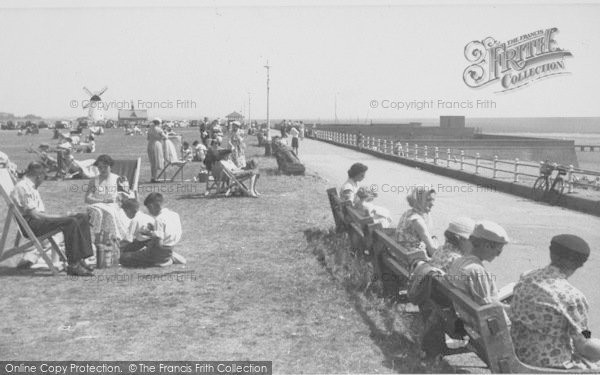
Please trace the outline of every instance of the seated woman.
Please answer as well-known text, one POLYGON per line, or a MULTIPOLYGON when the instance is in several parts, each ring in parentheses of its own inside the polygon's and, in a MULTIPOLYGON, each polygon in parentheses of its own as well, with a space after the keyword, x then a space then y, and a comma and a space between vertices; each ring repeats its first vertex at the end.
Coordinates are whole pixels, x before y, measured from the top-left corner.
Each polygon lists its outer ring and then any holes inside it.
MULTIPOLYGON (((235 178, 241 182, 245 180, 249 180, 248 191, 248 195, 252 197, 257 197, 261 195, 256 191, 256 181, 259 176, 260 175, 253 170, 245 170, 240 168, 234 164, 234 162, 227 158, 224 158, 214 163, 212 173, 215 178, 227 179, 227 176, 223 174, 223 168, 225 168, 233 174, 235 178)), ((228 189, 225 193, 225 195, 229 195, 232 193, 230 185, 228 189)), ((226 155, 231 154, 231 150, 226 150, 221 154, 226 155)))
POLYGON ((434 204, 436 191, 432 189, 428 190, 420 188, 414 188, 406 198, 411 208, 404 213, 401 217, 395 233, 396 241, 410 251, 423 250, 428 256, 432 256, 437 249, 438 245, 435 237, 430 234, 431 223, 430 212, 434 204))
POLYGON ((357 208, 364 211, 367 215, 371 216, 376 224, 378 223, 382 225, 383 228, 390 228, 392 224, 391 214, 388 209, 376 205, 372 203, 373 199, 378 195, 371 190, 365 187, 360 187, 356 194, 357 198, 356 207, 357 208))
POLYGON ((454 260, 470 253, 472 248, 469 238, 473 231, 476 223, 471 218, 465 217, 460 217, 450 222, 448 227, 444 234, 446 240, 443 246, 436 250, 433 254, 429 263, 433 266, 447 272, 449 266, 454 260))
POLYGON ((511 334, 516 354, 523 363, 536 366, 569 369, 598 369, 597 363, 600 359, 600 340, 591 338, 591 333, 588 328, 588 303, 584 294, 566 280, 589 259, 590 247, 584 240, 574 235, 562 234, 552 238, 550 245, 550 264, 543 268, 523 274, 514 289, 510 317, 512 322, 511 334))
POLYGON ((95 237, 95 244, 99 243, 112 245, 116 244, 127 235, 128 221, 124 212, 120 209, 120 202, 123 197, 130 197, 128 192, 124 191, 122 178, 111 172, 111 167, 114 163, 113 159, 108 155, 100 155, 94 163, 100 174, 90 180, 85 197, 85 201, 88 205, 88 211, 92 232, 95 237))
POLYGON ((361 163, 354 163, 347 172, 348 178, 345 183, 341 186, 340 191, 340 197, 342 201, 350 201, 354 204, 356 201, 356 194, 359 188, 358 183, 364 180, 368 167, 361 163))

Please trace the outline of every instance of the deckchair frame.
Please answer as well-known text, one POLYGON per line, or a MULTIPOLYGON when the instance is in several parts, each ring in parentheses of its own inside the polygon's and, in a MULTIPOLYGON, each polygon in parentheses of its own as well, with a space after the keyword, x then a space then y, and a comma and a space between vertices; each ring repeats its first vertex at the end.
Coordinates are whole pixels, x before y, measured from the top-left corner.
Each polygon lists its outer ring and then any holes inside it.
POLYGON ((66 261, 66 256, 52 237, 62 231, 57 229, 40 236, 36 236, 27 222, 10 196, 11 193, 14 188, 14 181, 11 177, 8 169, 2 168, 0 171, 0 193, 8 207, 8 211, 0 239, 0 262, 18 254, 27 252, 33 245, 54 275, 60 271, 53 264, 51 259, 45 252, 42 242, 46 240, 50 242, 50 249, 58 255, 59 259, 66 261), (6 243, 10 227, 13 219, 18 223, 19 231, 13 247, 9 249, 5 248, 6 243), (28 238, 24 244, 19 244, 22 236, 28 238))

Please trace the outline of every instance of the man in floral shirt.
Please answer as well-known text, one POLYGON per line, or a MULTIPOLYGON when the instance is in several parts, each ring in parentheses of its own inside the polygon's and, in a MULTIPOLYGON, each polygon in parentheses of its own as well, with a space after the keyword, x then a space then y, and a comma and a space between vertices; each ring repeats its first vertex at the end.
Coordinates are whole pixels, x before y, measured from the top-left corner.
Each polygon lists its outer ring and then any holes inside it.
POLYGON ((514 289, 514 296, 511 305, 511 333, 517 356, 525 363, 536 366, 559 368, 594 368, 591 362, 600 360, 597 349, 598 341, 590 338, 591 334, 587 326, 588 303, 584 295, 566 280, 585 263, 591 250, 584 240, 574 235, 562 234, 552 238, 550 246, 551 263, 547 267, 523 274, 514 289))

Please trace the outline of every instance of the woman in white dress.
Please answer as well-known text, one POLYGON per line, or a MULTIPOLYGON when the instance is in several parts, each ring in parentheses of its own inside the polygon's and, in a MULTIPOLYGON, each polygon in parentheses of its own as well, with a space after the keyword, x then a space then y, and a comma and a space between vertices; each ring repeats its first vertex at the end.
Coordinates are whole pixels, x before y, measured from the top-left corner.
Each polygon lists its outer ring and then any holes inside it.
POLYGON ((119 176, 111 172, 111 167, 114 163, 112 158, 108 155, 100 155, 97 159, 94 164, 99 170, 99 175, 90 180, 85 197, 85 201, 88 205, 88 213, 90 217, 90 225, 95 239, 95 243, 111 243, 115 241, 119 241, 125 237, 129 223, 127 218, 120 206, 121 199, 125 196, 129 197, 129 193, 121 190, 119 186, 124 184, 119 176))
POLYGON ((164 167, 164 160, 163 141, 167 139, 167 137, 160 126, 162 121, 156 117, 148 130, 147 139, 148 143, 147 150, 151 168, 151 182, 156 182, 157 175, 164 167))

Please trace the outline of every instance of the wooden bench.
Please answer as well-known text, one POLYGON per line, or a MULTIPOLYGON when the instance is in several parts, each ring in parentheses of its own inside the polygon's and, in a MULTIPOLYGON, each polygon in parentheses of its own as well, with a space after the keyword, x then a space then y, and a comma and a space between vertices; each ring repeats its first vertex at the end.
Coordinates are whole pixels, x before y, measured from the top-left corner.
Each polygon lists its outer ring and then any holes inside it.
MULTIPOLYGON (((431 279, 431 300, 437 309, 442 311, 450 318, 444 328, 445 333, 451 336, 455 335, 456 321, 460 322, 469 337, 469 342, 466 348, 453 351, 452 354, 468 351, 475 353, 495 373, 546 373, 557 374, 580 373, 595 373, 591 370, 567 370, 537 367, 522 363, 516 355, 502 306, 498 304, 479 305, 467 295, 453 286, 442 275, 431 279), (460 311, 460 315, 456 311, 460 311)), ((416 262, 428 259, 423 251, 409 251, 393 239, 393 229, 382 229, 380 225, 370 224, 367 217, 338 199, 336 188, 327 190, 337 228, 341 228, 349 233, 355 233, 370 247, 374 269, 378 278, 382 281, 385 296, 397 295, 408 279, 412 267, 416 262)))

